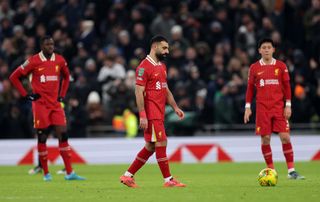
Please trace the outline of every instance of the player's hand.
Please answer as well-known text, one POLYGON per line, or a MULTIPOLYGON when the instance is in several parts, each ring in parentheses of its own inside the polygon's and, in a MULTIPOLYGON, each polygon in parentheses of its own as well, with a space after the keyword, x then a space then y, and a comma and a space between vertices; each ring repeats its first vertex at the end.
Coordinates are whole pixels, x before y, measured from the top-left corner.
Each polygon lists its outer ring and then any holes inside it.
POLYGON ((184 113, 180 108, 176 108, 175 110, 174 108, 175 113, 176 113, 180 120, 184 119, 184 115, 185 117, 184 113))
POLYGON ((147 118, 140 118, 140 120, 139 127, 144 130, 146 130, 148 127, 148 122, 147 118))
POLYGON ((144 111, 140 111, 139 114, 140 119, 139 123, 139 127, 144 130, 146 130, 148 127, 148 121, 147 116, 145 111, 143 110, 144 111))
POLYGON ((28 94, 26 97, 27 100, 34 101, 38 100, 41 96, 39 95, 41 94, 36 94, 38 93, 34 94, 28 94))
POLYGON ((246 108, 245 110, 244 117, 244 122, 245 124, 249 122, 250 117, 252 113, 252 112, 250 108, 246 108))
POLYGON ((284 110, 284 117, 287 119, 285 120, 289 120, 291 116, 292 112, 291 107, 285 107, 284 110))

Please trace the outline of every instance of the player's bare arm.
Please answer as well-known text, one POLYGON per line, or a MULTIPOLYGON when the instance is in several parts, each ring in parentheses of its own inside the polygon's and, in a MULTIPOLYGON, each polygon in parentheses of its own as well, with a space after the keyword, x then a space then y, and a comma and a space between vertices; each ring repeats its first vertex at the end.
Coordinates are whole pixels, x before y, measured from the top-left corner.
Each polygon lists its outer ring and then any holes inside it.
POLYGON ((144 130, 146 130, 148 127, 148 121, 147 119, 145 110, 144 105, 144 98, 145 88, 144 86, 136 85, 135 92, 136 97, 136 101, 139 113, 140 119, 139 123, 139 127, 144 130))
POLYGON ((247 108, 245 109, 244 118, 244 122, 245 124, 249 122, 250 118, 250 117, 252 114, 251 108, 247 108))
POLYGON ((172 94, 169 88, 167 88, 167 103, 173 108, 175 112, 178 116, 180 119, 181 121, 184 117, 184 112, 178 107, 172 94))

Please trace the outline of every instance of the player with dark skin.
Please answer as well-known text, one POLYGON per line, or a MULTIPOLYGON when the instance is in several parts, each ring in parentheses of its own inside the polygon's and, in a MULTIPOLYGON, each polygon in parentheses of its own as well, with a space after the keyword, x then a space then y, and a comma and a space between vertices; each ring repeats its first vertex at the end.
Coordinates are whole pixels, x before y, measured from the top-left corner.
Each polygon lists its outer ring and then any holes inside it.
POLYGON ((32 107, 34 122, 34 126, 36 130, 38 138, 38 151, 39 157, 44 173, 44 181, 51 181, 52 177, 48 169, 48 153, 46 143, 51 128, 53 129, 59 141, 59 149, 66 168, 65 180, 84 180, 84 178, 77 175, 72 169, 71 162, 70 147, 68 143, 68 139, 65 114, 61 104, 69 86, 69 78, 70 76, 66 61, 62 56, 54 52, 54 42, 51 36, 44 36, 40 41, 41 52, 30 57, 11 74, 10 79, 21 95, 32 102, 32 107), (28 94, 21 83, 20 78, 28 76, 31 75, 31 83, 33 93, 28 94), (62 77, 61 88, 60 87, 60 77, 62 77))

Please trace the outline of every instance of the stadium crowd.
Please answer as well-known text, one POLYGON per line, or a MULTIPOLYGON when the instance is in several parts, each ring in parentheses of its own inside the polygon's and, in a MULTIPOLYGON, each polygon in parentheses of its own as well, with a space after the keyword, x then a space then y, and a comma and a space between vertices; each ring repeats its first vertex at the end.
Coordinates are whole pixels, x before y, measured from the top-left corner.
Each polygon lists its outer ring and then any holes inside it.
POLYGON ((183 1, 173 0, 52 0, 0 0, 0 138, 33 138, 31 103, 24 100, 9 82, 8 76, 31 55, 39 51, 39 39, 48 34, 53 36, 57 52, 66 58, 72 77, 69 91, 65 103, 65 108, 68 118, 69 133, 71 137, 85 137, 87 125, 112 125, 114 116, 122 115, 126 108, 137 114, 134 95, 135 81, 135 69, 139 62, 146 57, 150 38, 157 33, 169 38, 170 44, 170 57, 166 60, 168 84, 174 95, 179 106, 186 111, 186 121, 181 126, 201 128, 202 124, 219 123, 223 124, 242 123, 243 119, 246 86, 248 69, 251 63, 258 59, 257 50, 257 41, 263 37, 271 37, 276 45, 276 58, 283 60, 287 64, 291 78, 293 115, 291 121, 295 123, 320 122, 320 0, 215 0, 187 0, 183 1))

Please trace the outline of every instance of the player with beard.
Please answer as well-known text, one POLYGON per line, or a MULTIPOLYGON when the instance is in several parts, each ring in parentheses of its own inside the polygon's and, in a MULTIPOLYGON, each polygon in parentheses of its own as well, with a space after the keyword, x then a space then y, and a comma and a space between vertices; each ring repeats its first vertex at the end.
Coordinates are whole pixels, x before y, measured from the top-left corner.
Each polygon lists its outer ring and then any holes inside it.
POLYGON ((120 181, 129 187, 135 188, 138 187, 133 177, 136 172, 144 165, 152 154, 155 153, 158 164, 164 179, 164 187, 185 187, 186 185, 181 183, 172 177, 170 172, 168 160, 166 152, 167 144, 167 138, 164 126, 165 104, 168 103, 174 110, 177 115, 180 119, 184 119, 184 113, 177 105, 172 94, 167 85, 166 75, 167 76, 165 64, 159 62, 162 60, 169 54, 169 47, 167 39, 162 36, 158 35, 151 38, 151 49, 149 54, 139 65, 136 70, 136 91, 135 89, 136 100, 139 112, 140 120, 139 127, 144 130, 145 145, 137 155, 135 159, 127 171, 120 177, 120 181))

